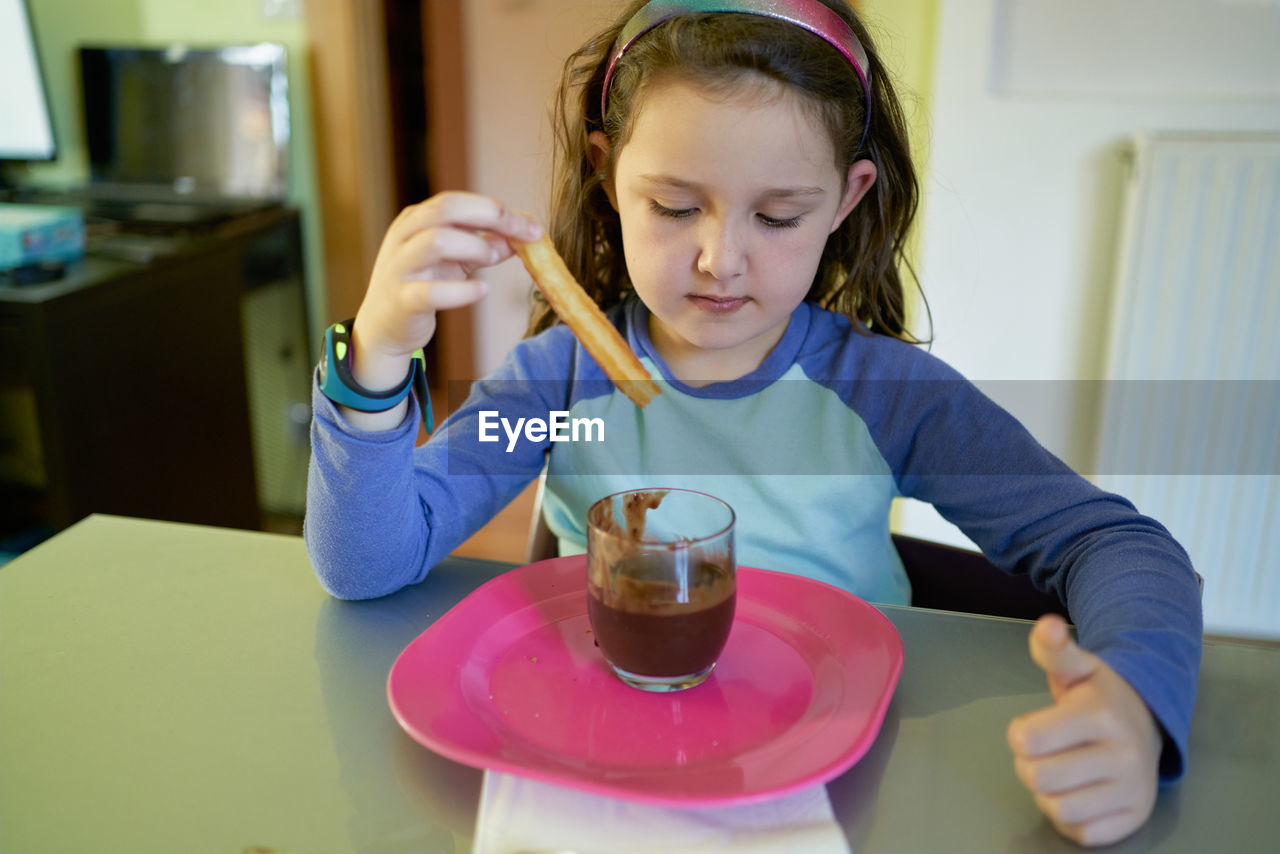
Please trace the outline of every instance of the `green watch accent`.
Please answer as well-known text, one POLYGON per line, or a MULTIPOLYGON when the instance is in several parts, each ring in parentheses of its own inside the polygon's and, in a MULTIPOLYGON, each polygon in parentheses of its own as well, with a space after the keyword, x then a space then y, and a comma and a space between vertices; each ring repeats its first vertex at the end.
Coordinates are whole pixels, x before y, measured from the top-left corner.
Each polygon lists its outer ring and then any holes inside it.
POLYGON ((417 397, 422 415, 422 422, 427 432, 434 431, 434 421, 426 378, 425 353, 421 348, 413 353, 409 374, 399 386, 387 392, 372 392, 357 383, 350 373, 350 332, 354 319, 331 325, 326 331, 322 345, 322 357, 319 369, 320 392, 334 402, 362 412, 383 412, 395 407, 413 391, 417 397))

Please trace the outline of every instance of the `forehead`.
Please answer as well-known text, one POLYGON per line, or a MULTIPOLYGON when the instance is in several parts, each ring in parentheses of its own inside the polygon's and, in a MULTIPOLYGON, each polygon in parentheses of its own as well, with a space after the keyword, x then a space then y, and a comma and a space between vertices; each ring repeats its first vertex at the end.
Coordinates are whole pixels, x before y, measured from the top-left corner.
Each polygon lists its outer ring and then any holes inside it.
POLYGON ((691 181, 730 180, 737 182, 757 180, 770 184, 838 182, 840 177, 830 133, 812 103, 789 87, 757 75, 749 75, 741 84, 714 93, 678 77, 647 82, 637 101, 631 131, 617 158, 618 176, 658 172, 691 181))

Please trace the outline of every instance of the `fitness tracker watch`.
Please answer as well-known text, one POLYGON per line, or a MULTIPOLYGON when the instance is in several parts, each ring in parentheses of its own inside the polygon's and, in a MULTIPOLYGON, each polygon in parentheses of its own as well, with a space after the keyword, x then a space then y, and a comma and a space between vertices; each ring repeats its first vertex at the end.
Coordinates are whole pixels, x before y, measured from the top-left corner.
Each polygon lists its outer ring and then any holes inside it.
POLYGON ((354 322, 354 318, 332 325, 325 331, 319 368, 320 391, 334 402, 361 412, 381 412, 393 408, 408 396, 411 390, 415 393, 422 413, 422 423, 428 433, 435 429, 425 373, 425 357, 422 348, 414 352, 409 374, 401 384, 392 390, 379 393, 369 391, 356 382, 350 372, 351 347, 350 334, 354 322))

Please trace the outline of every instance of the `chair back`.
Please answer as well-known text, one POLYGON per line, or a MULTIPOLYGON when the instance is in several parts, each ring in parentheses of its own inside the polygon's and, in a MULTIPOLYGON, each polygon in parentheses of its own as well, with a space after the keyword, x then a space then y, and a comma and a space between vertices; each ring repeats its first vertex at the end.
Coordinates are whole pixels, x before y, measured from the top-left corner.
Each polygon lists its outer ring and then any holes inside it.
POLYGON ((894 533, 893 540, 912 586, 912 606, 1021 619, 1036 619, 1047 613, 1057 613, 1070 620, 1065 606, 1055 595, 1043 593, 1035 587, 1028 576, 1007 573, 992 564, 980 553, 894 533))

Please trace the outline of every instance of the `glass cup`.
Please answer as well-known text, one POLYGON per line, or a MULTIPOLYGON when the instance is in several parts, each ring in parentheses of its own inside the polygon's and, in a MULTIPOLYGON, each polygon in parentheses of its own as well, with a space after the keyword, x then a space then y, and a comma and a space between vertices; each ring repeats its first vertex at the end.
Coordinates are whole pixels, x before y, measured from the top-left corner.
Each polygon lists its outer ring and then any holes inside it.
POLYGON ((587 512, 588 617, 598 646, 614 673, 627 684, 646 691, 667 692, 694 687, 707 679, 724 647, 732 626, 736 599, 736 567, 734 547, 735 512, 724 502, 704 493, 678 489, 642 489, 613 494, 595 503, 587 512))

